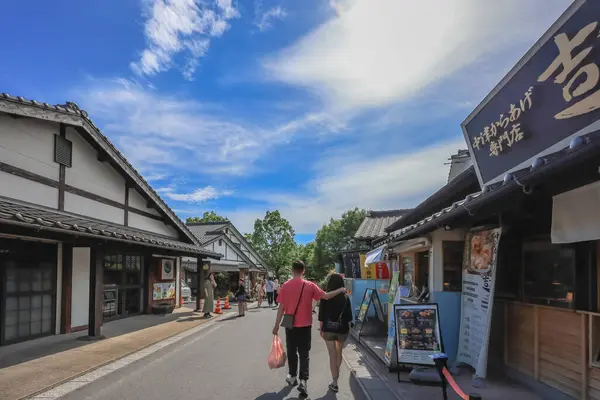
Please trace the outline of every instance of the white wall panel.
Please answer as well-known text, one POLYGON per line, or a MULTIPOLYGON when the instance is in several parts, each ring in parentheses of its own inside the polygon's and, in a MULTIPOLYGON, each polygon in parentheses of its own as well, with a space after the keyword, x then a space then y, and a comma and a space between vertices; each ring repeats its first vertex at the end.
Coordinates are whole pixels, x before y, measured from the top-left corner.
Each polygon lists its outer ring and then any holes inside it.
POLYGON ((91 145, 72 128, 67 128, 67 139, 71 140, 73 144, 73 164, 72 168, 67 168, 66 175, 66 183, 77 188, 123 203, 125 198, 125 179, 114 169, 107 163, 103 163, 97 160, 97 152, 91 145))
POLYGON ((2 115, 0 118, 0 161, 45 177, 58 180, 59 176, 59 165, 54 162, 54 134, 59 134, 59 125, 55 123, 25 118, 19 119, 15 119, 2 115))
MULTIPOLYGON (((87 216, 98 219, 123 225, 124 223, 124 210, 115 207, 73 194, 66 192, 65 195, 65 211, 87 216)), ((132 214, 130 213, 130 220, 132 214)))
POLYGON ((137 190, 132 188, 129 194, 129 206, 133 208, 160 216, 160 213, 156 209, 152 208, 147 208, 147 202, 137 190))
POLYGON ((58 208, 58 189, 45 185, 23 178, 10 174, 4 172, 0 172, 0 195, 15 199, 24 201, 52 208, 58 208))
POLYGON ((150 218, 136 214, 132 212, 128 212, 129 224, 130 227, 136 228, 164 235, 175 238, 179 237, 178 233, 171 225, 166 225, 161 221, 150 218))
POLYGON ((71 327, 80 327, 88 324, 89 310, 89 289, 90 267, 90 248, 81 248, 75 247, 73 251, 72 293, 71 316, 71 327))

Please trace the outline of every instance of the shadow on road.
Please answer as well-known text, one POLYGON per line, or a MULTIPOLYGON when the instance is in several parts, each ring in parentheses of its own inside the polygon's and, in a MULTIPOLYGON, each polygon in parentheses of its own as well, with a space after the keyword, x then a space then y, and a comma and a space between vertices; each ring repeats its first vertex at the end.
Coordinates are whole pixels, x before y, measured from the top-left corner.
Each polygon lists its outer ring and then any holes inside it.
POLYGON ((221 323, 223 322, 227 322, 235 320, 239 318, 238 314, 235 314, 229 317, 218 320, 217 322, 221 323))
POLYGON ((285 399, 287 395, 289 395, 292 389, 292 387, 290 386, 286 386, 276 393, 274 392, 269 392, 257 397, 255 400, 281 400, 285 399))

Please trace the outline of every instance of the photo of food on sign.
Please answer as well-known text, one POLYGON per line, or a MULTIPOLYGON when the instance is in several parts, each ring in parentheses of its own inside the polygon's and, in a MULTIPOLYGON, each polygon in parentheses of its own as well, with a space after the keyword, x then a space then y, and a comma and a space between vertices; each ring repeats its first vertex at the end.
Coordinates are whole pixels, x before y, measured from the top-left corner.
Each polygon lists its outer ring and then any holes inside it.
POLYGON ((486 232, 481 232, 472 236, 471 241, 470 258, 470 262, 468 265, 468 272, 478 274, 489 272, 491 266, 494 248, 494 237, 491 232, 485 231, 486 232))
POLYGON ((401 349, 408 350, 440 351, 440 345, 434 334, 437 320, 436 315, 436 309, 428 309, 406 310, 399 313, 397 322, 399 335, 399 341, 401 349))

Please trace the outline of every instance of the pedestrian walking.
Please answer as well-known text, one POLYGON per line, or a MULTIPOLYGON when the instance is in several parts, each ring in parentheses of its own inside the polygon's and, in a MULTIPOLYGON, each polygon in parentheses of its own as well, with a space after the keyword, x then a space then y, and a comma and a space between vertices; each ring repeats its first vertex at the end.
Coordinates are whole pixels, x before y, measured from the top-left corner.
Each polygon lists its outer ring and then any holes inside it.
POLYGON ((286 343, 289 372, 286 380, 289 385, 298 385, 298 390, 303 396, 308 394, 307 381, 309 377, 309 355, 311 347, 312 312, 312 300, 329 299, 346 292, 345 287, 326 293, 317 285, 312 282, 304 280, 305 264, 301 261, 295 261, 292 266, 293 278, 283 284, 279 290, 279 306, 273 332, 274 336, 278 334, 280 325, 284 327, 286 332, 286 343), (299 371, 299 384, 297 377, 299 371))
POLYGON ((274 279, 274 303, 277 308, 278 305, 278 295, 279 287, 280 287, 278 279, 276 279, 278 278, 274 279))
MULTIPOLYGON (((330 370, 332 376, 332 380, 328 387, 334 392, 338 392, 338 381, 342 360, 342 354, 343 348, 348 336, 352 319, 352 312, 349 297, 344 293, 336 296, 328 300, 320 300, 318 320, 320 321, 320 325, 321 337, 325 340, 329 355, 330 370)), ((339 274, 335 273, 329 277, 327 284, 327 291, 330 292, 345 286, 343 277, 339 274)))
POLYGON ((268 303, 270 307, 273 306, 274 290, 274 284, 273 279, 272 277, 268 277, 266 284, 266 291, 268 303))
POLYGON ((257 295, 258 308, 260 308, 262 304, 264 296, 264 282, 261 280, 263 279, 259 279, 255 287, 255 291, 257 295))
POLYGON ((211 314, 214 310, 214 290, 217 286, 216 280, 213 272, 210 272, 205 280, 204 284, 205 298, 203 310, 204 318, 211 318, 212 316, 211 314))
POLYGON ((246 293, 246 289, 244 285, 244 280, 240 279, 238 288, 235 295, 237 300, 238 306, 238 316, 241 317, 245 316, 246 306, 247 297, 246 293))

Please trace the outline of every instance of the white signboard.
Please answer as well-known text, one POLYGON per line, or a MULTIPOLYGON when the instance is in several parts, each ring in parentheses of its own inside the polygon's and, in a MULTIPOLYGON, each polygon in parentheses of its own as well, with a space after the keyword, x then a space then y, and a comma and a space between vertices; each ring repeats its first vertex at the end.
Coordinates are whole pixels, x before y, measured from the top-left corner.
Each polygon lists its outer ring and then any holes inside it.
POLYGON ((467 364, 475 368, 477 377, 485 378, 487 371, 487 358, 494 294, 498 246, 501 235, 501 228, 468 234, 465 243, 465 249, 463 261, 463 273, 461 319, 459 346, 457 362, 467 364))
POLYGON ((175 260, 167 259, 162 259, 161 262, 161 280, 174 280, 175 278, 175 260))

